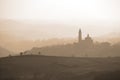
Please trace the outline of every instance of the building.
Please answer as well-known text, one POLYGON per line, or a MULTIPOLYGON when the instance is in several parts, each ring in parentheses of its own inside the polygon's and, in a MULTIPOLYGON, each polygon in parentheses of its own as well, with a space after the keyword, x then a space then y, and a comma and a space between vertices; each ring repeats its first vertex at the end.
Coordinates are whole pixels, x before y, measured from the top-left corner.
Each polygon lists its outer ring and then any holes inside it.
POLYGON ((93 45, 93 41, 89 34, 84 38, 86 39, 82 39, 82 33, 81 29, 79 29, 78 36, 78 44, 83 45, 84 45, 88 46, 93 45))

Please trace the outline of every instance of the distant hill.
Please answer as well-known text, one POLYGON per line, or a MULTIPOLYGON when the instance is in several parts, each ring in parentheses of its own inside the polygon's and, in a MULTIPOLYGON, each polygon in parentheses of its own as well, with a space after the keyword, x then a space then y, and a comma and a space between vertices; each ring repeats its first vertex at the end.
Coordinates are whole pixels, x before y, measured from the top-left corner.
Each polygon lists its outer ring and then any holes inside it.
POLYGON ((13 52, 11 52, 8 50, 2 47, 0 47, 0 57, 5 57, 12 53, 13 52))
POLYGON ((119 57, 113 58, 91 58, 83 57, 85 58, 61 57, 50 56, 34 55, 27 55, 25 56, 18 56, 2 58, 0 60, 0 80, 120 80, 120 59, 119 57))
POLYGON ((41 47, 35 47, 28 51, 25 51, 26 54, 38 54, 39 52, 44 55, 59 56, 67 56, 72 57, 70 56, 77 57, 116 57, 120 56, 120 44, 116 43, 118 44, 111 45, 111 44, 107 42, 103 42, 101 43, 97 43, 89 45, 86 45, 77 43, 64 45, 60 45, 45 47, 39 48, 41 47))
MULTIPOLYGON (((24 20, 26 21, 16 20, 0 20, 0 43, 1 45, 6 47, 8 49, 17 53, 23 51, 31 49, 33 47, 42 47, 56 45, 60 45, 72 43, 77 42, 77 35, 76 37, 77 30, 75 34, 72 34, 70 33, 75 31, 71 31, 75 28, 69 27, 74 25, 67 25, 60 23, 62 24, 57 24, 56 22, 56 24, 44 22, 38 22, 30 21, 24 20), (69 34, 70 34, 75 37, 66 36, 69 34), (48 26, 53 27, 49 29, 51 30, 49 31, 47 30, 49 30, 48 26), (67 35, 62 38, 61 34, 62 35, 66 35, 65 34, 67 35), (53 33, 52 29, 53 28, 55 29, 53 33), (29 30, 32 33, 28 34, 29 30), (34 29, 30 29, 33 27, 34 25, 34 29), (33 37, 36 39, 31 39, 33 37), (58 33, 57 35, 55 34, 58 33), (63 29, 64 28, 66 29, 63 29), (16 33, 18 34, 15 34, 16 33), (25 36, 26 35, 28 36, 25 36), (45 39, 47 40, 44 40, 45 39)), ((115 43, 120 42, 120 33, 116 33, 118 32, 114 33, 109 33, 105 35, 97 37, 94 37, 93 40, 96 41, 101 41, 99 42, 108 41, 112 43, 115 43)))

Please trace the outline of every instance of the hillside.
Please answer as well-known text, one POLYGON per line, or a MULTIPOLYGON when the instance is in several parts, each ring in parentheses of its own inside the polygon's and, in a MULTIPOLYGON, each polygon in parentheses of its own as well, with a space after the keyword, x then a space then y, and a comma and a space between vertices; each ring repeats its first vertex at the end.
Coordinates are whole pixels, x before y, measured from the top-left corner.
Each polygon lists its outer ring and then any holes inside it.
POLYGON ((120 80, 120 58, 115 57, 113 58, 83 58, 65 57, 44 56, 32 55, 27 55, 25 56, 18 56, 2 58, 0 60, 0 80, 120 80))
POLYGON ((103 43, 94 44, 88 45, 76 43, 72 44, 60 45, 53 46, 43 47, 39 48, 41 47, 34 47, 30 50, 25 52, 27 54, 31 53, 34 54, 38 54, 40 52, 42 52, 40 53, 44 55, 55 56, 65 56, 69 57, 73 56, 80 57, 87 57, 85 56, 92 57, 120 57, 120 44, 116 44, 112 45, 111 44, 107 42, 103 42, 103 43))

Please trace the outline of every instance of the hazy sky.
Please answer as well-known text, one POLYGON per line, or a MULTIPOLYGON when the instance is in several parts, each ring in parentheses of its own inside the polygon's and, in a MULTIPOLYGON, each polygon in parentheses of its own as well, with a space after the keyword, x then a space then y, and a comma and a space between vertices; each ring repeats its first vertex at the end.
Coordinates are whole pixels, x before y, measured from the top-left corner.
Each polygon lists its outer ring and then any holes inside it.
POLYGON ((19 19, 32 19, 49 20, 67 20, 67 21, 71 19, 88 20, 107 20, 120 20, 120 1, 118 0, 0 0, 0 10, 1 14, 0 17, 2 18, 19 19))
MULTIPOLYGON (((11 28, 14 29, 10 32, 19 36, 23 36, 25 37, 32 33, 30 36, 33 35, 33 39, 34 37, 36 39, 40 37, 40 33, 42 36, 48 36, 44 34, 45 33, 49 35, 51 31, 51 34, 65 35, 64 37, 73 37, 78 29, 78 28, 82 28, 85 33, 85 34, 90 33, 94 36, 98 36, 112 32, 119 32, 120 28, 120 0, 0 0, 0 19, 4 19, 23 20, 33 20, 38 22, 43 21, 45 25, 43 26, 43 24, 38 24, 42 26, 22 26, 8 27, 4 27, 4 29, 11 30, 11 28), (46 25, 45 21, 46 22, 50 23, 50 27, 47 23, 47 26, 44 26, 46 25), (51 24, 51 23, 55 25, 53 27, 51 24), (64 24, 60 26, 59 24, 64 24), (42 32, 43 32, 42 35, 41 32, 42 32), (55 24, 58 23, 57 25, 55 24)), ((53 38, 54 35, 52 35, 53 38)))

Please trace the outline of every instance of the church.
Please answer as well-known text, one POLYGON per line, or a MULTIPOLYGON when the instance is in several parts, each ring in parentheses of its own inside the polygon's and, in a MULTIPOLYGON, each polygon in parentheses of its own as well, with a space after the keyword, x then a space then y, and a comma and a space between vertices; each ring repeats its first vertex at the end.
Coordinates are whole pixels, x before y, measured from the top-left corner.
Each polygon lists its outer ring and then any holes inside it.
POLYGON ((82 39, 82 33, 81 29, 79 29, 78 36, 78 43, 76 44, 84 45, 88 46, 93 45, 93 41, 91 37, 90 38, 89 34, 84 38, 86 39, 82 39))

